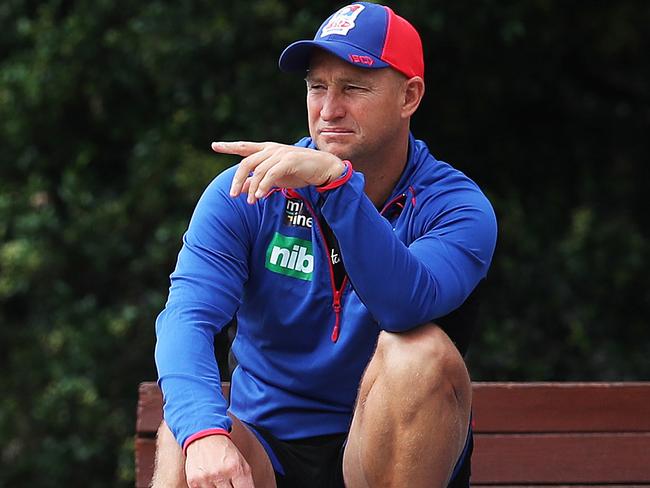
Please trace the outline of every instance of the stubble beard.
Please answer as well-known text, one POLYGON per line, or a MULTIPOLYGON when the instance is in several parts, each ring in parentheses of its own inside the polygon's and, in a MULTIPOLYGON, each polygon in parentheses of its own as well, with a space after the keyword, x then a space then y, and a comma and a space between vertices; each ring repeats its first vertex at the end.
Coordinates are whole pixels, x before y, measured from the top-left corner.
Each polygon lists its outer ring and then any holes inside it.
POLYGON ((349 160, 356 169, 356 165, 362 165, 367 158, 367 155, 362 143, 358 143, 339 147, 335 144, 329 146, 326 144, 319 144, 317 140, 317 145, 319 149, 330 153, 342 160, 349 160))

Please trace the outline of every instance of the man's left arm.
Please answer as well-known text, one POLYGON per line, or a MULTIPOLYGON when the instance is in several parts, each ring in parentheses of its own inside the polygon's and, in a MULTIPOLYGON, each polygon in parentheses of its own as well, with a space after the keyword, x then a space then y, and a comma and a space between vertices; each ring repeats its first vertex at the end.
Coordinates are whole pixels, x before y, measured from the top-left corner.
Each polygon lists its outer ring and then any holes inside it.
MULTIPOLYGON (((355 290, 381 328, 388 331, 403 331, 445 315, 459 307, 487 274, 496 243, 496 221, 493 210, 486 197, 477 189, 468 188, 455 190, 446 202, 444 211, 435 216, 427 215, 424 233, 407 247, 396 235, 390 223, 382 217, 365 194, 363 176, 357 173, 345 184, 328 192, 322 210, 323 215, 334 232, 339 243, 346 271, 355 290)), ((418 205, 437 205, 427 200, 418 201, 418 205)), ((420 213, 429 211, 425 206, 420 213)))

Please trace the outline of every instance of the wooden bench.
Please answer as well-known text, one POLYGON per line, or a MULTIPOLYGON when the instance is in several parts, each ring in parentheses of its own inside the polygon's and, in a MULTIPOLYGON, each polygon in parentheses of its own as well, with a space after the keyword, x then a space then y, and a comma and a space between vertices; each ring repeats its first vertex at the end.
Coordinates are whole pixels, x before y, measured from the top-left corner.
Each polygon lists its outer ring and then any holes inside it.
MULTIPOLYGON (((478 486, 631 486, 650 486, 650 382, 636 383, 483 383, 473 383, 473 399, 475 446, 472 467, 472 486, 478 486)), ((155 433, 161 421, 161 395, 156 383, 141 383, 139 397, 135 447, 137 487, 148 487, 152 475, 155 446, 155 433)))

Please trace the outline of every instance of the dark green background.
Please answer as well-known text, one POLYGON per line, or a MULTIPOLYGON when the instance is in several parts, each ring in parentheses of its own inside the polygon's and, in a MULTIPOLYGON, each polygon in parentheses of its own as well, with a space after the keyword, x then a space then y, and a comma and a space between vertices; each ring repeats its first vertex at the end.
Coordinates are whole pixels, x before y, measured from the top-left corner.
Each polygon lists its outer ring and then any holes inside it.
MULTIPOLYGON (((292 142, 305 133, 304 86, 300 77, 279 73, 275 62, 283 47, 297 38, 309 38, 334 5, 324 1, 250 0, 246 2, 194 1, 4 1, 0 5, 0 486, 130 486, 133 482, 132 442, 138 381, 155 379, 153 322, 165 299, 171 269, 194 204, 211 178, 236 160, 210 152, 211 140, 247 139, 292 142)), ((425 43, 427 96, 414 121, 415 134, 429 143, 434 154, 466 172, 480 184, 495 205, 500 227, 499 243, 486 291, 480 330, 468 358, 474 380, 636 380, 650 378, 650 311, 648 213, 650 98, 650 3, 645 1, 408 1, 392 2, 393 7, 416 24, 425 43)))

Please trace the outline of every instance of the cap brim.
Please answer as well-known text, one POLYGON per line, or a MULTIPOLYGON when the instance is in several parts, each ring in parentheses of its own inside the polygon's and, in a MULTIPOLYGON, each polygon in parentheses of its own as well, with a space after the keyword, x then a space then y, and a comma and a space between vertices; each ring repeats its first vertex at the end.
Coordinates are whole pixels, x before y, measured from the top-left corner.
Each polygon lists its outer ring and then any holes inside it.
POLYGON ((311 53, 314 48, 320 48, 355 66, 365 68, 382 68, 389 67, 390 65, 373 55, 365 51, 354 46, 341 41, 311 40, 304 40, 291 43, 282 53, 279 59, 279 66, 281 70, 286 72, 305 71, 309 68, 311 53), (355 56, 361 61, 354 62, 355 56))

